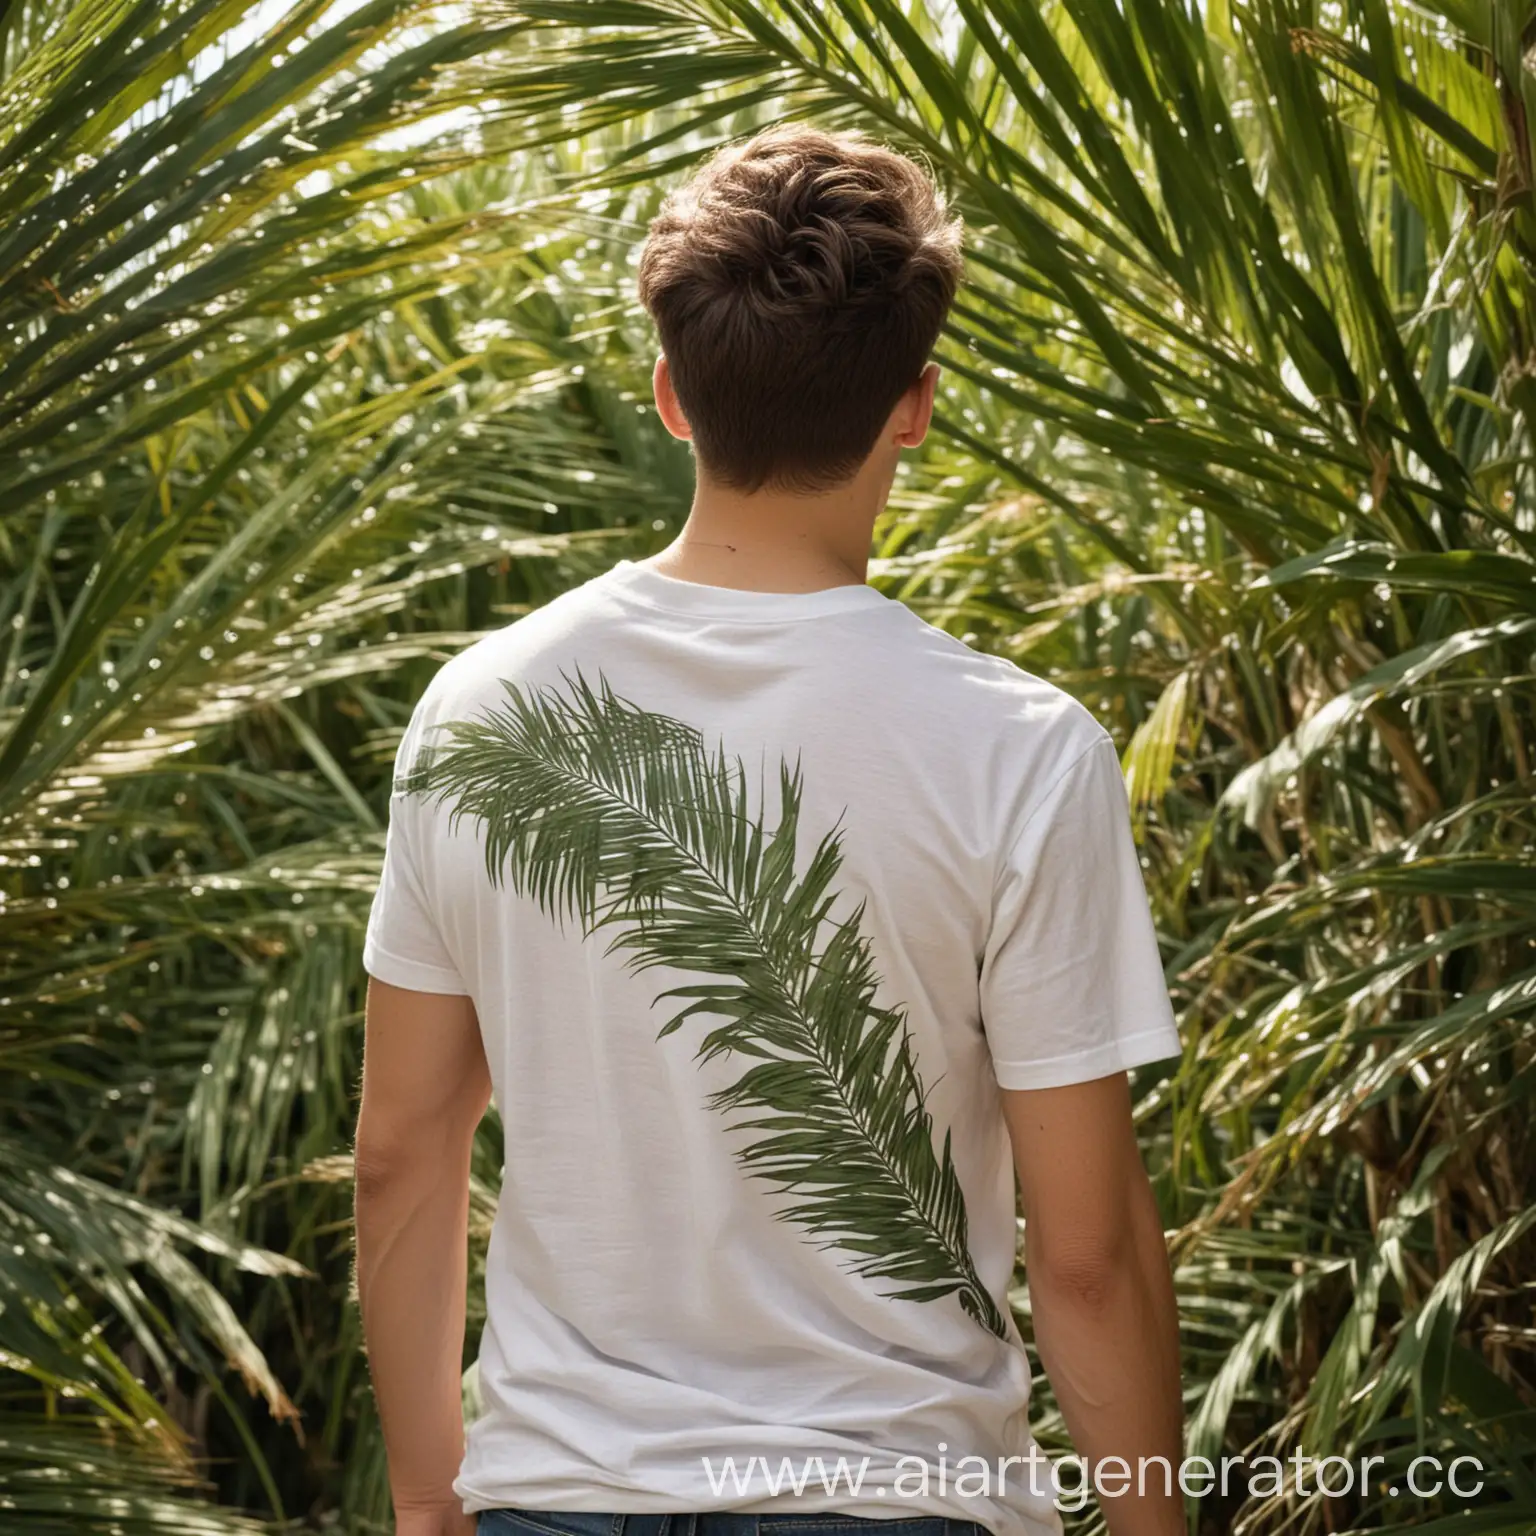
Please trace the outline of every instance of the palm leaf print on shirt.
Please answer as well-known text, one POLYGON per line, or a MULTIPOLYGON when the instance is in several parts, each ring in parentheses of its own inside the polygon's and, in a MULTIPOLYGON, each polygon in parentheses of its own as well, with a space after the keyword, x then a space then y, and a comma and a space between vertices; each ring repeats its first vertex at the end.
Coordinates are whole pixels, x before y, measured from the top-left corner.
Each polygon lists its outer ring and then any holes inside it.
POLYGON ((753 1134, 735 1153, 748 1171, 793 1197, 776 1214, 850 1257, 852 1270, 891 1283, 890 1295, 921 1302, 955 1295, 967 1313, 1002 1338, 1007 1323, 976 1273, 968 1246, 966 1212, 947 1134, 937 1153, 903 1011, 878 1006, 871 946, 860 930, 862 904, 849 916, 832 916, 842 852, 836 830, 822 837, 802 875, 794 867, 801 798, 800 769, 780 764, 778 825, 750 813, 743 763, 708 748, 695 728, 620 699, 603 680, 595 689, 579 676, 564 687, 525 691, 508 682, 506 704, 444 728, 446 739, 422 752, 398 787, 451 804, 451 817, 481 823, 489 878, 533 898, 552 919, 577 919, 588 937, 604 934, 636 973, 662 965, 703 978, 658 994, 672 1009, 662 1037, 696 1017, 715 1021, 697 1049, 701 1060, 733 1055, 751 1063, 734 1083, 709 1097, 735 1130, 753 1134))

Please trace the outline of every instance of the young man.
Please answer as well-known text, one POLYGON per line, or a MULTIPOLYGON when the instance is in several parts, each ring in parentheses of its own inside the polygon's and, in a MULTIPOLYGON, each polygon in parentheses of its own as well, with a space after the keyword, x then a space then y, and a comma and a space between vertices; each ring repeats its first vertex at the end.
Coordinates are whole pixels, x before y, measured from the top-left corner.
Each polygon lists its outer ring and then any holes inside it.
POLYGON ((660 556, 619 567, 477 644, 442 669, 416 711, 400 750, 384 873, 366 943, 370 988, 357 1153, 357 1274, 400 1536, 531 1532, 657 1536, 664 1517, 689 1517, 688 1536, 753 1536, 765 1526, 809 1536, 897 1518, 904 1536, 1057 1532, 1056 1487, 1028 1429, 1029 1366, 1008 1302, 1020 1182, 1034 1335, 1081 1457, 1106 1466, 1104 1507, 1114 1536, 1176 1536, 1183 1516, 1161 1470, 1180 1456, 1179 1345, 1165 1243, 1132 1130, 1126 1070, 1179 1051, 1113 743, 1087 711, 1055 687, 955 641, 863 583, 871 535, 903 450, 922 441, 934 401, 932 348, 960 277, 959 229, 913 163, 862 139, 791 128, 719 154, 661 213, 645 247, 639 287, 665 347, 653 381, 661 420, 696 449, 697 495, 683 532, 660 556), (505 1176, 489 1250, 477 1417, 463 1446, 460 1393, 470 1138, 493 1090, 505 1132, 505 1176))

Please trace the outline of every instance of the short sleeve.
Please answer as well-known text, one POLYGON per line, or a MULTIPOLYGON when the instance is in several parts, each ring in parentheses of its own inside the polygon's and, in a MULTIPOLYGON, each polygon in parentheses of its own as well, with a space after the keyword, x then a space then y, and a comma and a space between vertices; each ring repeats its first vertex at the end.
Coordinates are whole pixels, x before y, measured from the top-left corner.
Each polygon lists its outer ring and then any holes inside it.
POLYGON ((1132 832, 1127 794, 1114 744, 1106 734, 1072 763, 1028 814, 999 873, 980 979, 982 1020, 999 1085, 1006 1089, 1039 1089, 1082 1082, 1178 1055, 1180 1045, 1132 832))
POLYGON ((392 797, 383 868, 367 927, 363 957, 366 973, 384 982, 410 990, 467 996, 470 992, 446 947, 426 893, 415 841, 419 835, 420 803, 397 791, 392 797))

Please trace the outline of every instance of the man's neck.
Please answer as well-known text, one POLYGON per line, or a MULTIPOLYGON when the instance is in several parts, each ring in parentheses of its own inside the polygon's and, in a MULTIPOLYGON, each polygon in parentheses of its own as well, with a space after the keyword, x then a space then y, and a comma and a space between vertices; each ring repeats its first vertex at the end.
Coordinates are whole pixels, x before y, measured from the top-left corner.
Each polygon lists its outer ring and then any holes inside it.
POLYGON ((701 584, 756 591, 798 593, 864 583, 873 528, 889 487, 876 476, 862 473, 846 484, 813 496, 767 490, 745 495, 700 479, 688 520, 675 541, 644 563, 664 575, 701 584))

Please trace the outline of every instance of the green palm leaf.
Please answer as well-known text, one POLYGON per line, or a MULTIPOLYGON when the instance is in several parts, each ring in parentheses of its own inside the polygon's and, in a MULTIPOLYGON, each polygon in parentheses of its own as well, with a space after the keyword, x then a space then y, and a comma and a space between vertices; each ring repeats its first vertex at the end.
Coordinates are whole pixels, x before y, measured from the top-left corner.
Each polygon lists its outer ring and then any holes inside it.
POLYGON ((801 795, 799 768, 780 765, 778 824, 770 830, 751 810, 745 768, 684 723, 643 709, 578 676, 566 688, 526 692, 507 682, 508 703, 447 728, 448 743, 426 748, 400 786, 451 803, 454 823, 468 817, 484 826, 487 873, 535 899, 552 918, 577 920, 590 936, 604 931, 635 972, 663 965, 707 978, 660 993, 676 1004, 662 1037, 699 1015, 719 1020, 698 1046, 701 1061, 737 1055, 753 1062, 737 1081, 709 1098, 736 1130, 760 1133, 735 1153, 751 1174, 795 1196, 778 1214, 846 1254, 858 1275, 894 1282, 892 1294, 917 1302, 955 1295, 967 1313, 1002 1338, 1009 1325, 976 1274, 968 1246, 966 1212, 947 1136, 938 1153, 902 1010, 880 1006, 871 946, 860 930, 861 909, 834 916, 842 848, 836 830, 821 837, 802 873, 795 870, 801 795))

